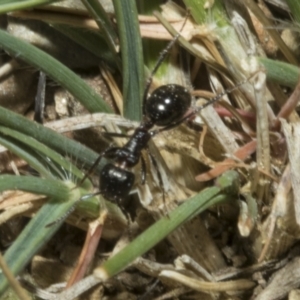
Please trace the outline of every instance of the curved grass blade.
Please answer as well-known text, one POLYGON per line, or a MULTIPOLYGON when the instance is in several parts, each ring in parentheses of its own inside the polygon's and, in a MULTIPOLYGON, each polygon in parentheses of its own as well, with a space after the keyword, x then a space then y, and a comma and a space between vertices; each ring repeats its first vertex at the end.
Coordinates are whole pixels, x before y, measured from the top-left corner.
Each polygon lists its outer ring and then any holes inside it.
POLYGON ((36 156, 38 156, 36 152, 29 147, 7 136, 0 134, 0 144, 2 145, 23 159, 42 176, 49 179, 51 178, 54 179, 55 177, 50 171, 48 167, 36 156))
MULTIPOLYGON (((63 220, 63 218, 66 214, 81 196, 80 189, 74 189, 74 184, 70 182, 63 183, 58 180, 49 181, 45 182, 45 179, 27 177, 27 185, 30 178, 35 182, 31 183, 35 185, 41 184, 40 189, 48 192, 55 191, 60 191, 60 196, 57 195, 44 205, 35 216, 28 224, 5 254, 4 258, 8 265, 11 271, 15 276, 21 272, 26 266, 35 253, 49 240, 62 224, 62 222, 55 222, 58 220, 63 220), (51 185, 51 191, 46 187, 51 185), (47 225, 53 223, 53 226, 47 227, 47 225)), ((7 287, 7 280, 1 272, 0 274, 0 294, 1 296, 7 287)), ((15 184, 15 189, 22 189, 22 184, 19 177, 15 179, 20 183, 20 187, 15 184)))
POLYGON ((50 197, 55 197, 56 200, 60 202, 65 201, 69 196, 69 190, 65 183, 59 180, 55 179, 46 179, 33 176, 27 176, 5 175, 0 175, 0 192, 8 190, 20 190, 31 193, 40 194, 50 197))
POLYGON ((2 48, 13 56, 24 61, 47 74, 51 78, 65 88, 72 94, 91 112, 104 112, 111 113, 112 110, 105 101, 76 74, 57 60, 41 50, 33 46, 10 35, 4 31, 0 29, 0 47, 2 48))
MULTIPOLYGON (((19 132, 2 126, 0 126, 0 144, 3 140, 3 136, 2 138, 1 133, 5 135, 4 137, 8 136, 19 141, 15 143, 16 147, 12 147, 6 142, 5 146, 11 151, 17 155, 21 157, 31 165, 35 169, 40 172, 32 163, 27 157, 23 155, 25 146, 31 150, 27 152, 33 152, 33 159, 36 159, 36 151, 38 151, 43 158, 44 163, 46 159, 50 159, 54 163, 61 168, 62 168, 69 173, 68 178, 72 177, 80 179, 82 179, 85 174, 81 171, 69 161, 59 154, 35 139, 19 132), (18 142, 22 142, 22 145, 18 146, 18 142)), ((92 185, 89 181, 85 181, 80 187, 87 189, 91 189, 92 185)), ((48 173, 51 166, 47 167, 48 173)), ((66 176, 60 176, 61 180, 66 176)), ((13 140, 10 141, 13 143, 13 140)))
MULTIPOLYGON (((77 142, 55 132, 41 125, 31 121, 26 118, 11 111, 0 106, 0 124, 20 132, 37 140, 55 150, 64 155, 66 154, 75 159, 79 162, 83 164, 87 167, 91 166, 97 158, 98 154, 90 149, 77 142)), ((107 161, 104 158, 97 169, 100 170, 107 161)))

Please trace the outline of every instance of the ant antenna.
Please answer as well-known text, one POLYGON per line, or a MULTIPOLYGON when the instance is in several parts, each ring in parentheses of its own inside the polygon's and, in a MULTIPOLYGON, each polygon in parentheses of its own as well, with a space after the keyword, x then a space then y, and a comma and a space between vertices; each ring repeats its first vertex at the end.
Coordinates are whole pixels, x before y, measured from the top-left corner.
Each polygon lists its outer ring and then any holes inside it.
POLYGON ((224 96, 231 93, 232 92, 236 90, 241 86, 248 82, 255 74, 248 78, 238 83, 234 86, 231 88, 227 88, 229 89, 224 90, 211 99, 201 106, 195 108, 194 112, 190 113, 192 114, 196 113, 209 106, 212 105, 222 98, 224 96))
POLYGON ((189 116, 200 111, 208 106, 212 105, 213 104, 219 100, 224 96, 236 90, 241 86, 248 82, 258 74, 262 70, 258 70, 255 72, 250 76, 244 80, 239 82, 235 85, 232 87, 222 91, 214 97, 210 99, 208 99, 210 100, 201 106, 196 108, 195 108, 194 112, 192 112, 189 116))
POLYGON ((188 119, 194 115, 198 112, 211 105, 212 105, 222 98, 224 96, 228 94, 229 94, 235 90, 236 90, 241 86, 248 82, 255 76, 256 76, 259 71, 258 71, 246 79, 236 84, 236 85, 221 92, 214 97, 210 99, 204 104, 200 106, 195 108, 194 111, 189 114, 182 119, 181 122, 182 122, 188 119))
MULTIPOLYGON (((189 16, 190 16, 190 12, 188 11, 186 15, 185 19, 182 26, 180 30, 169 43, 163 50, 160 54, 158 59, 153 69, 150 74, 149 78, 147 80, 143 96, 143 102, 144 104, 145 103, 147 98, 150 87, 153 81, 153 78, 160 66, 163 61, 164 61, 170 50, 173 46, 178 40, 185 25, 187 21, 189 16)), ((145 116, 145 105, 143 104, 143 113, 145 116)))
POLYGON ((195 108, 192 112, 182 118, 176 122, 168 125, 160 129, 154 130, 151 133, 152 137, 163 131, 169 130, 179 125, 194 116, 195 116, 195 114, 199 112, 205 108, 212 105, 222 98, 223 96, 228 94, 237 89, 241 86, 246 83, 251 79, 256 76, 259 71, 258 71, 246 79, 238 83, 234 86, 223 91, 212 98, 204 104, 200 106, 195 108))

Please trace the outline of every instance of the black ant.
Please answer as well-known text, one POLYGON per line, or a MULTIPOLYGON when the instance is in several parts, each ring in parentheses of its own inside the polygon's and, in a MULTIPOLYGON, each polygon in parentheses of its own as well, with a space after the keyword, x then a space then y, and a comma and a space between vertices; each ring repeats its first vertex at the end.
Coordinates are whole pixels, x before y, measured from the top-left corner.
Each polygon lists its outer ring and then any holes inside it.
MULTIPOLYGON (((141 159, 142 173, 142 184, 145 184, 146 174, 146 164, 141 151, 147 149, 149 140, 157 134, 161 132, 177 126, 188 118, 183 117, 191 105, 191 96, 187 89, 182 86, 175 84, 164 85, 158 88, 148 97, 148 94, 154 75, 165 58, 171 48, 181 35, 178 33, 162 52, 147 82, 143 97, 143 118, 139 126, 137 127, 127 143, 122 147, 110 147, 103 151, 79 184, 84 181, 91 172, 100 162, 103 157, 114 161, 111 163, 107 163, 100 172, 100 191, 96 194, 101 194, 105 199, 119 203, 128 196, 134 184, 135 178, 134 173, 130 171, 141 159), (155 126, 163 127, 156 130, 150 130, 155 126)), ((151 159, 158 172, 157 166, 155 160, 152 156, 151 159)), ((158 171, 160 185, 162 186, 162 180, 158 171)))
MULTIPOLYGON (((149 140, 159 133, 174 128, 192 117, 201 110, 217 101, 225 95, 229 93, 245 82, 242 82, 232 88, 225 91, 219 94, 200 107, 195 108, 192 112, 186 114, 191 106, 192 98, 190 93, 185 87, 175 84, 169 84, 158 87, 148 98, 148 93, 155 74, 171 48, 176 42, 180 36, 179 32, 162 52, 147 82, 143 97, 143 118, 139 126, 137 127, 127 143, 122 147, 109 147, 101 153, 88 172, 80 182, 79 185, 88 177, 91 172, 100 162, 103 157, 113 161, 106 164, 100 172, 100 191, 96 194, 100 194, 106 199, 120 204, 129 194, 135 182, 135 176, 131 169, 141 161, 142 175, 142 184, 145 184, 146 172, 146 164, 141 152, 148 148, 148 144, 149 140), (155 125, 162 128, 152 130, 155 125)), ((160 175, 154 158, 150 155, 151 160, 157 171, 159 182, 162 187, 162 180, 160 175)))

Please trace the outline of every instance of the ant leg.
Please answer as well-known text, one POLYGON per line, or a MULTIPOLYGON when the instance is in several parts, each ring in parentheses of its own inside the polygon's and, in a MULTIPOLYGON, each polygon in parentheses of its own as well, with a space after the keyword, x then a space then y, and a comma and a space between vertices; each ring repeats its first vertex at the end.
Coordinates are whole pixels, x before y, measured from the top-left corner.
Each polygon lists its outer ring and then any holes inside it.
POLYGON ((44 112, 45 102, 46 82, 46 75, 44 72, 40 71, 38 82, 38 86, 37 93, 35 98, 34 119, 37 123, 43 124, 44 112))
POLYGON ((146 181, 146 163, 144 158, 141 154, 141 181, 142 185, 144 185, 146 181))
POLYGON ((107 132, 102 132, 101 135, 108 137, 115 137, 126 138, 130 138, 131 136, 132 135, 123 134, 123 133, 107 132))
POLYGON ((150 158, 151 162, 153 165, 156 171, 159 183, 159 185, 162 191, 163 201, 165 208, 166 206, 165 192, 164 187, 162 177, 160 172, 158 166, 157 162, 155 158, 150 151, 149 148, 146 148, 147 151, 150 158))
POLYGON ((127 219, 127 223, 129 226, 132 222, 132 221, 131 217, 129 213, 122 204, 121 201, 117 201, 117 204, 120 209, 126 218, 127 219))
POLYGON ((146 83, 146 84, 143 96, 143 113, 144 117, 146 115, 145 110, 145 103, 148 97, 149 90, 153 80, 153 78, 155 74, 159 68, 162 63, 165 59, 170 50, 174 45, 176 43, 180 36, 180 33, 184 27, 190 14, 187 14, 187 15, 181 28, 179 33, 177 33, 174 37, 169 43, 162 51, 160 54, 158 59, 146 83))
POLYGON ((81 185, 93 172, 100 162, 103 157, 112 158, 113 158, 116 152, 119 148, 117 147, 109 147, 101 153, 93 164, 88 171, 81 180, 77 183, 77 187, 81 186, 81 185))

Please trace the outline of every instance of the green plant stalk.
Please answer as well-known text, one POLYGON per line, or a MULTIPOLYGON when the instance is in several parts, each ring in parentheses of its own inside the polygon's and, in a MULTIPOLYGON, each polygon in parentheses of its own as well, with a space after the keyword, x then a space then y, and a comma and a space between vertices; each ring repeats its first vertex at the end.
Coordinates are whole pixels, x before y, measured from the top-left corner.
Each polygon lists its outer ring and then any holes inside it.
POLYGON ((135 0, 113 0, 118 28, 121 49, 122 59, 123 99, 123 114, 125 118, 140 121, 142 115, 141 102, 144 90, 144 69, 142 47, 136 2, 135 0))
POLYGON ((286 2, 288 5, 293 16, 293 18, 299 25, 300 21, 300 3, 299 1, 291 0, 286 0, 286 2))
POLYGON ((0 4, 0 14, 2 14, 16 10, 31 9, 31 8, 43 5, 49 4, 58 0, 25 0, 19 1, 20 0, 16 1, 11 1, 8 3, 0 4))
POLYGON ((294 89, 299 79, 300 75, 299 67, 283 62, 261 57, 257 57, 258 62, 265 68, 268 80, 272 81, 281 85, 286 86, 294 89))
POLYGON ((72 94, 91 112, 105 112, 110 113, 113 111, 104 100, 76 74, 57 60, 41 50, 33 46, 10 35, 4 31, 0 29, 0 47, 16 58, 20 59, 40 70, 41 70, 51 78, 65 88, 72 94))
MULTIPOLYGON (((40 143, 34 139, 11 129, 0 126, 0 144, 4 145, 9 150, 23 159, 31 166, 35 169, 42 175, 47 178, 42 180, 54 180, 57 188, 57 177, 53 173, 46 158, 50 158, 55 163, 59 166, 64 168, 67 171, 60 170, 60 179, 66 180, 66 172, 68 172, 68 178, 75 182, 79 180, 74 177, 81 179, 85 175, 66 159, 51 149, 40 143), (2 137, 1 132, 6 134, 7 136, 2 137), (38 159, 39 155, 36 154, 40 151, 40 160, 38 159), (11 139, 13 137, 19 140, 11 139)), ((56 197, 59 191, 56 192, 54 188, 49 184, 47 189, 47 185, 43 186, 44 192, 41 190, 30 190, 26 189, 27 182, 27 177, 23 176, 20 176, 15 179, 15 186, 4 182, 0 182, 0 189, 15 189, 17 185, 22 190, 34 193, 47 195, 49 197, 56 197), (19 177, 19 180, 24 182, 24 185, 20 185, 17 180, 19 177), (49 188, 51 190, 50 194, 46 193, 49 188)), ((76 208, 81 214, 95 219, 99 214, 100 207, 98 197, 92 197, 79 202, 76 208)), ((93 185, 87 178, 80 186, 81 189, 86 191, 86 193, 92 193, 93 185)), ((114 215, 119 215, 115 212, 116 204, 111 203, 107 203, 104 199, 100 197, 101 199, 102 207, 110 207, 109 212, 114 215)), ((29 183, 32 178, 38 178, 28 176, 29 183)), ((33 186, 31 184, 27 186, 33 186)))
POLYGON ((0 175, 0 192, 8 190, 20 190, 31 193, 44 195, 48 197, 52 197, 61 202, 66 200, 69 196, 69 190, 65 183, 59 180, 55 179, 46 179, 33 176, 27 176, 5 175, 0 175))
MULTIPOLYGON (((37 140, 62 154, 70 156, 73 159, 83 164, 87 167, 91 166, 95 161, 98 158, 99 154, 77 142, 55 132, 45 127, 11 111, 0 106, 0 124, 20 132, 37 140)), ((103 159, 96 170, 100 170, 107 161, 103 159)))
POLYGON ((185 201, 182 205, 178 207, 167 216, 161 219, 145 231, 127 246, 110 259, 108 260, 94 271, 94 275, 102 280, 106 280, 120 272, 130 264, 138 257, 142 255, 149 250, 173 231, 181 225, 206 209, 212 205, 235 198, 239 191, 239 180, 237 172, 233 171, 229 171, 225 173, 218 179, 216 187, 207 188, 197 195, 185 201))
MULTIPOLYGON (((69 189, 66 189, 66 181, 63 181, 55 179, 46 179, 33 176, 0 175, 0 192, 11 190, 20 190, 31 193, 44 195, 57 201, 64 202, 69 196, 69 189)), ((100 212, 101 202, 98 197, 93 196, 85 200, 79 201, 78 204, 76 202, 76 210, 84 216, 87 217, 94 218, 98 217, 100 212)), ((86 189, 81 187, 82 195, 86 195, 88 192, 86 189)), ((113 212, 113 205, 109 205, 111 206, 110 212, 113 212)), ((106 205, 102 203, 102 207, 106 207, 106 205)))
MULTIPOLYGON (((0 126, 0 141, 3 140, 1 133, 4 134, 4 138, 8 136, 21 142, 23 147, 18 147, 18 143, 16 143, 14 149, 7 145, 3 145, 9 148, 12 152, 26 160, 33 168, 34 166, 26 157, 22 156, 24 145, 29 146, 32 150, 37 151, 42 154, 41 156, 45 157, 44 161, 46 162, 46 158, 56 163, 59 166, 66 170, 72 177, 82 179, 85 174, 81 171, 74 165, 69 161, 59 154, 30 136, 26 135, 14 130, 10 129, 6 127, 0 126), (18 150, 22 151, 20 154, 18 150)), ((92 184, 86 180, 81 186, 83 188, 88 190, 92 188, 92 184)), ((33 159, 36 159, 36 155, 34 155, 33 159)), ((48 173, 50 168, 47 168, 48 173)), ((62 177, 61 175, 61 179, 65 179, 62 177)))
POLYGON ((50 178, 54 179, 55 177, 50 171, 48 167, 37 157, 37 153, 29 147, 28 147, 17 141, 7 136, 3 136, 0 132, 0 144, 2 145, 29 163, 30 166, 36 170, 39 174, 45 178, 50 178))
MULTIPOLYGON (((58 191, 62 194, 57 195, 44 205, 35 216, 28 224, 10 248, 6 251, 4 258, 11 271, 15 276, 23 270, 33 256, 53 235, 61 225, 66 215, 82 195, 80 189, 74 189, 74 184, 70 182, 65 182, 63 188, 61 181, 57 181, 57 186, 53 180, 51 183, 51 187, 53 191, 58 191), (54 223, 51 227, 46 225, 54 223)), ((8 284, 6 279, 0 272, 0 295, 2 295, 8 284)), ((34 181, 39 181, 41 185, 38 190, 42 190, 44 188, 47 190, 48 181, 42 180, 40 182, 39 178, 34 178, 34 181)), ((37 183, 33 183, 36 189, 37 183)), ((15 185, 15 189, 19 189, 19 187, 15 185)), ((19 181, 21 189, 21 181, 19 181)))
MULTIPOLYGON (((98 154, 75 141, 69 139, 49 129, 44 127, 10 111, 5 109, 0 106, 0 116, 1 122, 7 126, 12 127, 14 130, 0 126, 0 133, 2 131, 9 135, 19 138, 22 142, 13 139, 9 136, 4 137, 0 135, 0 142, 16 154, 24 159, 33 167, 47 178, 52 178, 56 177, 51 172, 50 168, 42 161, 38 160, 36 150, 41 152, 41 157, 48 157, 56 163, 64 168, 69 172, 81 179, 83 173, 67 160, 51 149, 33 139, 27 136, 31 136, 50 146, 80 162, 80 161, 91 166, 97 158, 98 154), (84 160, 85 155, 88 160, 84 160), (23 137, 22 130, 25 134, 23 137), (33 147, 32 149, 28 145, 33 147)), ((79 202, 77 208, 79 212, 90 217, 97 217, 99 214, 99 201, 94 197, 87 200, 79 202)), ((109 213, 117 217, 120 215, 117 205, 106 201, 101 205, 108 208, 109 213)), ((87 191, 91 191, 91 183, 87 179, 80 187, 87 191)), ((97 170, 100 170, 107 162, 104 158, 97 170)), ((105 200, 100 197, 101 201, 105 200)))

